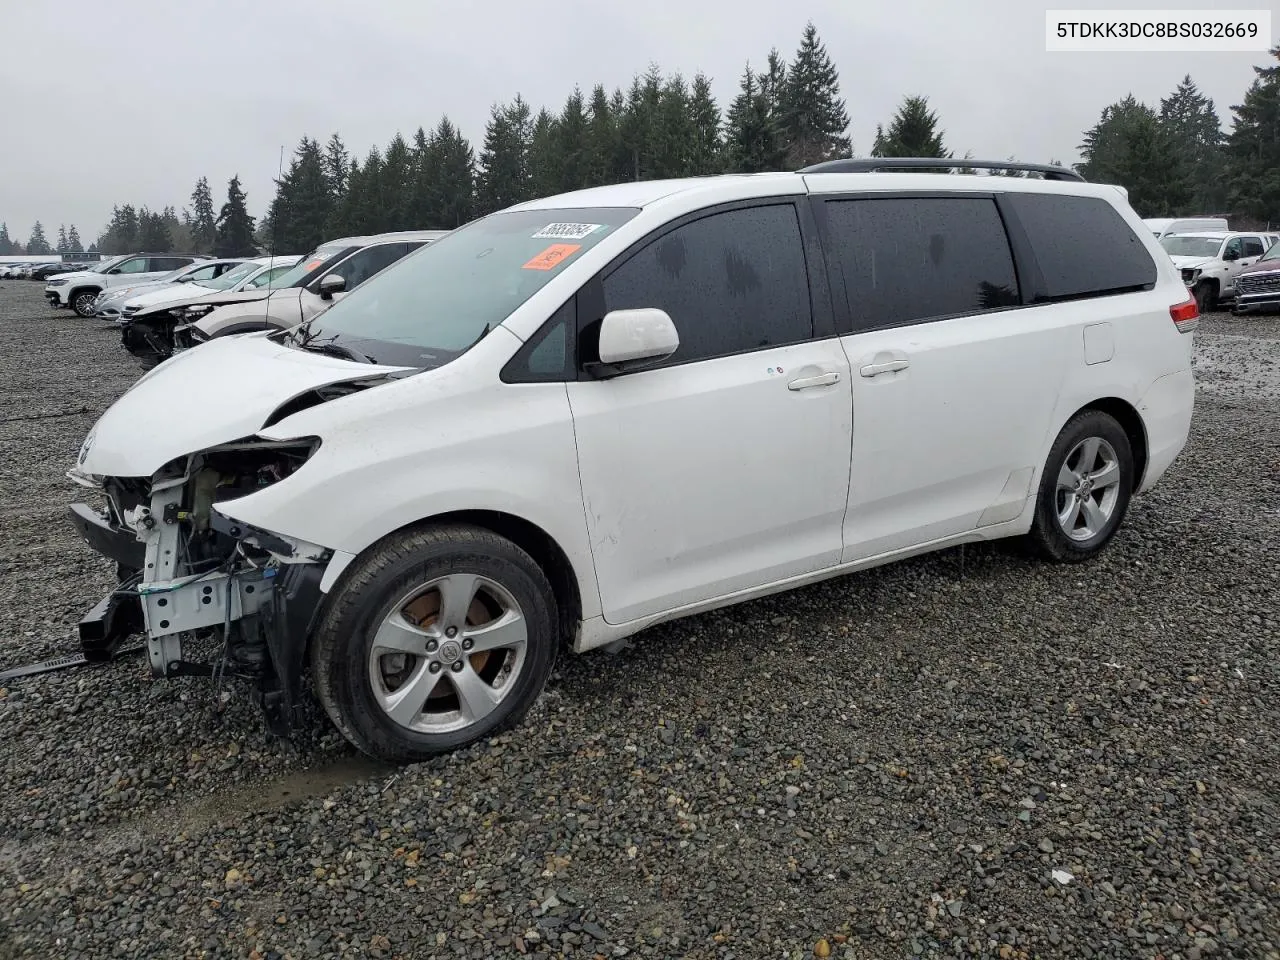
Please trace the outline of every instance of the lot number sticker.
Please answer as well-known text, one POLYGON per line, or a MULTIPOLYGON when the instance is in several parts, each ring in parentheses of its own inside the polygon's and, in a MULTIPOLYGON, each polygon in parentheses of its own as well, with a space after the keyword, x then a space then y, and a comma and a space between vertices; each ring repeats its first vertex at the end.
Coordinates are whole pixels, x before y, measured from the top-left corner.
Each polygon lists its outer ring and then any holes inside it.
POLYGON ((529 270, 550 271, 581 248, 581 244, 552 244, 523 265, 523 269, 529 270))
POLYGON ((544 227, 531 236, 535 239, 581 240, 604 226, 600 224, 580 223, 552 223, 544 227))

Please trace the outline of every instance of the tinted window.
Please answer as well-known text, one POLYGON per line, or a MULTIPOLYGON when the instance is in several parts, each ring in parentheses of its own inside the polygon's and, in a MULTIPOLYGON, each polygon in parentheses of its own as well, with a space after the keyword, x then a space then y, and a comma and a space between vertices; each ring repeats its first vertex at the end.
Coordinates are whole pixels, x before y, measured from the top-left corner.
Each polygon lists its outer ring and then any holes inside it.
POLYGON ((813 329, 806 267, 797 215, 790 203, 723 212, 704 217, 672 230, 642 248, 605 279, 603 285, 606 310, 657 307, 670 314, 679 333, 680 345, 668 363, 678 363, 798 342, 812 337, 813 329))
POLYGON ((198 282, 215 278, 221 274, 227 265, 221 264, 202 267, 188 272, 184 275, 190 278, 192 282, 198 282))
POLYGON ((1239 237, 1230 239, 1223 248, 1222 253, 1223 258, 1239 259, 1242 255, 1243 248, 1243 239, 1239 237))
POLYGON ((364 248, 336 266, 329 273, 341 275, 346 280, 345 290, 350 291, 421 244, 400 242, 383 244, 364 248))
POLYGON ((1151 287, 1157 278, 1155 262, 1117 210, 1101 198, 1032 193, 1007 193, 1003 199, 1012 208, 1028 236, 1044 281, 1044 289, 1036 292, 1035 300, 1070 299, 1151 287))
POLYGON ((148 271, 148 259, 144 257, 132 258, 117 265, 113 270, 121 274, 141 273, 148 271))
POLYGON ((569 379, 572 366, 568 351, 571 341, 569 331, 573 324, 576 313, 574 300, 570 299, 537 331, 504 368, 502 378, 504 382, 515 383, 561 381, 569 379))
POLYGON ((1257 237, 1245 237, 1243 244, 1243 256, 1247 258, 1252 257, 1259 257, 1265 252, 1265 248, 1261 239, 1257 237))
POLYGON ((921 198, 839 200, 826 202, 829 242, 843 272, 854 329, 871 329, 1011 306, 1020 303, 1012 256, 998 209, 992 199, 967 197, 921 198))

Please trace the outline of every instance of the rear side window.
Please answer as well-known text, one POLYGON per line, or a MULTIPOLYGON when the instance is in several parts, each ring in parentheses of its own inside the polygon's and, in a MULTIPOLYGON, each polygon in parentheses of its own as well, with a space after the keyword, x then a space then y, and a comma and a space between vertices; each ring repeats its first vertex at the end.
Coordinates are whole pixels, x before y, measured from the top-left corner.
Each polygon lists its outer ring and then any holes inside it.
POLYGON ((1044 288, 1035 293, 1035 301, 1067 300, 1151 288, 1157 279, 1156 266, 1149 253, 1121 215, 1111 204, 1100 198, 1033 193, 1007 193, 1002 199, 1014 212, 1026 233, 1043 277, 1044 288))
POLYGON ((679 226, 654 240, 627 259, 602 282, 606 309, 661 308, 671 316, 679 334, 680 346, 666 364, 687 362, 800 342, 814 335, 807 274, 798 217, 790 202, 715 213, 679 226))
POLYGON ((417 248, 421 243, 395 242, 367 247, 336 266, 330 273, 342 275, 346 281, 345 290, 349 293, 372 276, 417 248))
POLYGON ((1245 237, 1243 247, 1243 257, 1259 257, 1266 251, 1261 238, 1256 237, 1245 237))
POLYGON ((994 200, 981 197, 909 198, 830 200, 825 205, 829 244, 843 274, 854 330, 875 329, 1010 307, 1020 302, 1014 265, 1004 227, 994 200))

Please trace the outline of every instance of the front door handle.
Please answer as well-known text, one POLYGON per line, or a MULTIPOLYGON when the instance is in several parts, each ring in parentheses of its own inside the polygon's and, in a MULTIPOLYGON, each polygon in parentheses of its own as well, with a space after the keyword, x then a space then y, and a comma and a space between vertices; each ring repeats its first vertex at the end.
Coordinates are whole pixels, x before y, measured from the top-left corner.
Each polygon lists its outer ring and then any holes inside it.
POLYGON ((884 373, 888 373, 897 372, 908 368, 909 362, 904 359, 897 359, 886 362, 878 363, 874 363, 862 366, 859 371, 861 376, 865 378, 871 378, 884 373))
POLYGON ((788 383, 788 390, 796 391, 835 384, 839 379, 839 375, 836 371, 819 375, 794 379, 788 383))

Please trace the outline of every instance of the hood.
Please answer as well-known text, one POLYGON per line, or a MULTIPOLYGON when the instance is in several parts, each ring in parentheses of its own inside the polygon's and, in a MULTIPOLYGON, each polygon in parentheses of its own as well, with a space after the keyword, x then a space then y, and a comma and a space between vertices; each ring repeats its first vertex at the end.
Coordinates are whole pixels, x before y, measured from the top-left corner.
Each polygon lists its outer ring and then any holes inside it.
POLYGON ((76 271, 50 274, 45 280, 63 279, 72 280, 90 279, 96 281, 100 281, 103 275, 88 270, 76 271))
POLYGON ((163 465, 180 456, 254 435, 281 404, 317 387, 408 371, 414 368, 366 364, 281 346, 261 334, 217 339, 180 353, 145 374, 105 412, 90 431, 80 451, 77 470, 98 476, 150 477, 163 465))
POLYGON ((1174 265, 1180 269, 1189 268, 1198 268, 1212 262, 1212 258, 1196 256, 1171 256, 1174 265))
POLYGON ((128 305, 145 307, 161 303, 170 304, 176 301, 185 301, 191 299, 199 299, 201 293, 212 294, 218 292, 193 282, 185 283, 168 282, 162 284, 148 285, 134 289, 128 300, 128 305))
POLYGON ((1274 258, 1269 260, 1260 260, 1249 266, 1242 269, 1237 276, 1241 276, 1249 274, 1280 272, 1280 258, 1274 258))
POLYGON ((170 299, 165 299, 159 304, 144 304, 142 310, 135 314, 135 319, 143 317, 153 309, 162 309, 166 311, 179 307, 202 305, 209 305, 215 308, 230 304, 254 302, 290 292, 296 293, 298 288, 277 288, 270 290, 263 288, 236 292, 226 291, 214 291, 207 288, 197 288, 195 292, 189 294, 183 291, 181 296, 170 299), (198 291, 205 290, 203 294, 198 291))

